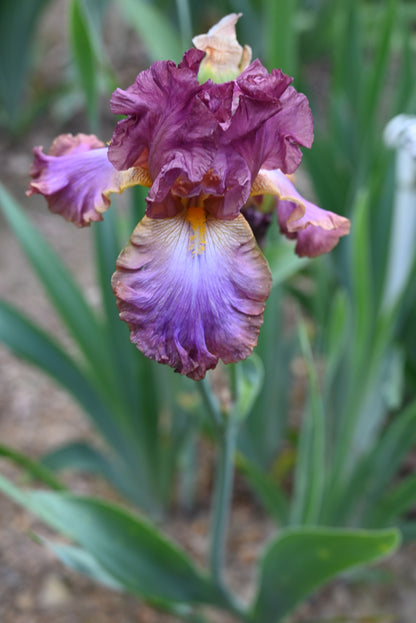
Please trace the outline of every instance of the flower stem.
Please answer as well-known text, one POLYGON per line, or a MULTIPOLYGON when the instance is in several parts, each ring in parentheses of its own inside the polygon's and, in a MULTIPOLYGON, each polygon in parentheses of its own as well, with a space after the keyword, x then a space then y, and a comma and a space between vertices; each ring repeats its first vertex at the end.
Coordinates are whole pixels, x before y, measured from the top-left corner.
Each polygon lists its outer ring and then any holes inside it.
POLYGON ((221 429, 223 425, 222 412, 219 404, 212 390, 209 380, 206 378, 198 382, 197 385, 206 408, 209 416, 213 423, 216 429, 221 429))
POLYGON ((231 508, 236 441, 238 429, 236 416, 234 408, 237 398, 238 387, 236 366, 233 364, 231 372, 231 388, 233 404, 229 412, 223 414, 223 424, 219 432, 218 464, 216 473, 213 497, 211 534, 211 547, 210 564, 212 575, 217 584, 222 586, 222 575, 224 563, 226 539, 231 508))
POLYGON ((222 571, 224 563, 225 544, 230 512, 234 471, 234 460, 236 440, 236 428, 232 419, 228 418, 222 431, 219 448, 219 456, 213 498, 211 544, 211 553, 210 564, 213 577, 218 584, 222 584, 222 571))

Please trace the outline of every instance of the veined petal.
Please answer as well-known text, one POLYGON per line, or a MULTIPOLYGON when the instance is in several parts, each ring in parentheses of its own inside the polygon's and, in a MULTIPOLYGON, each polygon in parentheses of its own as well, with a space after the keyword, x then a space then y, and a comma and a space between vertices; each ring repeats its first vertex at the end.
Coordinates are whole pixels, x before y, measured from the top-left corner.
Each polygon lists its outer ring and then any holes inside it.
POLYGON ((57 136, 48 154, 43 153, 42 147, 35 147, 34 152, 34 160, 31 170, 32 181, 26 194, 29 196, 35 193, 44 195, 52 212, 60 214, 67 220, 80 227, 87 225, 92 221, 102 220, 102 214, 110 205, 109 195, 114 192, 121 193, 125 188, 135 185, 151 186, 150 176, 147 170, 133 167, 125 171, 117 171, 108 160, 106 146, 93 135, 78 134, 74 136, 70 134, 57 136))
POLYGON ((220 357, 226 363, 235 362, 247 357, 256 345, 258 333, 263 320, 264 305, 271 289, 271 275, 266 261, 257 246, 250 228, 242 215, 228 222, 212 217, 199 207, 193 207, 172 218, 152 219, 145 216, 134 231, 129 244, 119 256, 112 284, 117 299, 121 318, 128 323, 131 331, 131 339, 146 356, 171 366, 178 372, 197 380, 203 378, 207 370, 215 367, 220 357))
POLYGON ((283 233, 289 238, 297 240, 295 252, 300 256, 314 257, 330 251, 335 247, 341 237, 348 234, 350 229, 350 221, 344 217, 323 209, 304 199, 298 192, 288 177, 279 170, 269 171, 261 170, 252 186, 251 195, 270 194, 274 195, 278 198, 277 205, 277 214, 280 227, 283 233))

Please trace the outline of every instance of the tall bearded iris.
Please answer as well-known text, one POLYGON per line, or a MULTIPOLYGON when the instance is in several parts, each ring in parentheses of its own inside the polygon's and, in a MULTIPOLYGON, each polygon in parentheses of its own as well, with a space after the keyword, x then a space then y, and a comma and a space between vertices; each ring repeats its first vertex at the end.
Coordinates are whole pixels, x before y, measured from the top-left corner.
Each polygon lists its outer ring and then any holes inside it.
POLYGON ((99 220, 110 204, 109 195, 139 183, 149 187, 146 214, 135 229, 126 248, 119 254, 112 283, 121 318, 130 326, 131 339, 144 354, 192 378, 200 379, 222 359, 226 364, 246 358, 255 347, 271 285, 270 270, 241 211, 253 197, 268 194, 276 196, 277 213, 281 229, 287 236, 297 239, 297 254, 312 256, 331 250, 349 228, 348 220, 319 208, 301 198, 286 174, 294 173, 301 160, 300 146, 310 147, 313 139, 312 118, 306 97, 290 86, 292 79, 276 69, 269 74, 258 59, 250 63, 251 50, 240 46, 235 38, 235 24, 239 16, 235 14, 226 17, 206 34, 193 39, 198 49, 188 50, 177 67, 172 61, 157 62, 141 73, 127 90, 116 89, 111 98, 111 111, 126 116, 117 125, 108 148, 93 135, 59 135, 46 156, 40 147, 36 148, 29 194, 40 193, 46 197, 50 209, 81 227, 99 220))

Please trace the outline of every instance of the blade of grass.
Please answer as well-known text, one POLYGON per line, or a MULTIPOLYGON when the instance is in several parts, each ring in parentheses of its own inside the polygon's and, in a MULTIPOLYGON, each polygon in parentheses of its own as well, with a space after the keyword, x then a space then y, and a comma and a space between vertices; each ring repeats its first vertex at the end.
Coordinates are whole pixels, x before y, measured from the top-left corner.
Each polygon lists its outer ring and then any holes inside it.
POLYGON ((83 408, 109 445, 114 449, 119 459, 117 467, 126 481, 123 485, 123 490, 135 502, 150 512, 160 513, 160 502, 153 482, 148 476, 148 467, 143 457, 137 453, 137 444, 132 444, 130 432, 109 406, 105 396, 98 392, 86 373, 75 363, 49 335, 38 328, 13 307, 0 301, 0 340, 4 343, 16 354, 26 359, 58 381, 75 399, 83 408))
POLYGON ((97 71, 97 64, 95 60, 91 34, 89 31, 89 23, 85 16, 79 0, 73 0, 70 6, 69 13, 69 37, 71 44, 72 52, 79 79, 86 99, 89 122, 92 132, 98 133, 98 112, 97 108, 98 100, 97 71))
POLYGON ((295 476, 295 491, 290 513, 290 524, 317 524, 319 517, 325 488, 326 460, 325 416, 321 399, 317 372, 305 326, 302 320, 299 324, 299 336, 302 352, 307 367, 309 396, 308 397, 308 409, 303 421, 300 436, 297 466, 295 476))
POLYGON ((65 490, 66 488, 45 465, 32 459, 15 449, 0 443, 0 456, 8 459, 20 467, 21 467, 33 478, 39 480, 54 490, 61 491, 65 490))
POLYGON ((378 108, 377 103, 381 101, 381 93, 385 86, 386 77, 389 63, 391 58, 390 54, 392 39, 396 24, 397 8, 397 0, 389 0, 380 7, 381 24, 377 22, 378 36, 378 40, 373 55, 372 71, 367 74, 368 78, 364 83, 363 98, 363 109, 359 116, 361 123, 361 130, 371 134, 371 128, 375 119, 374 111, 378 108))
POLYGON ((165 15, 153 4, 144 0, 118 0, 118 4, 126 20, 130 26, 134 28, 138 35, 144 42, 148 55, 152 61, 170 59, 179 62, 183 52, 180 42, 180 37, 165 15))
POLYGON ((70 392, 92 418, 97 427, 106 439, 113 443, 120 442, 120 433, 108 408, 92 384, 87 375, 63 350, 48 334, 40 329, 16 309, 12 306, 0 301, 0 340, 18 355, 23 357, 40 368, 60 383, 66 390, 70 392))

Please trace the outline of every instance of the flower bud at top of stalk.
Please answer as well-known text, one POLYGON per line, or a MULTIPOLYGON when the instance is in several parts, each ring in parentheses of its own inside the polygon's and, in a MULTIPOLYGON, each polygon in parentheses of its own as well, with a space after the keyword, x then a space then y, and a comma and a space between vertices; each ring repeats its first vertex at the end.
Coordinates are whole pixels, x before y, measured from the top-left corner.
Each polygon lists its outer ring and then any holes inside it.
POLYGON ((250 64, 252 53, 250 46, 246 45, 243 47, 237 42, 235 26, 242 14, 232 13, 223 18, 205 34, 198 35, 192 39, 193 43, 196 48, 205 52, 205 56, 201 62, 198 75, 198 79, 201 84, 209 79, 216 83, 221 83, 233 80, 250 64))

